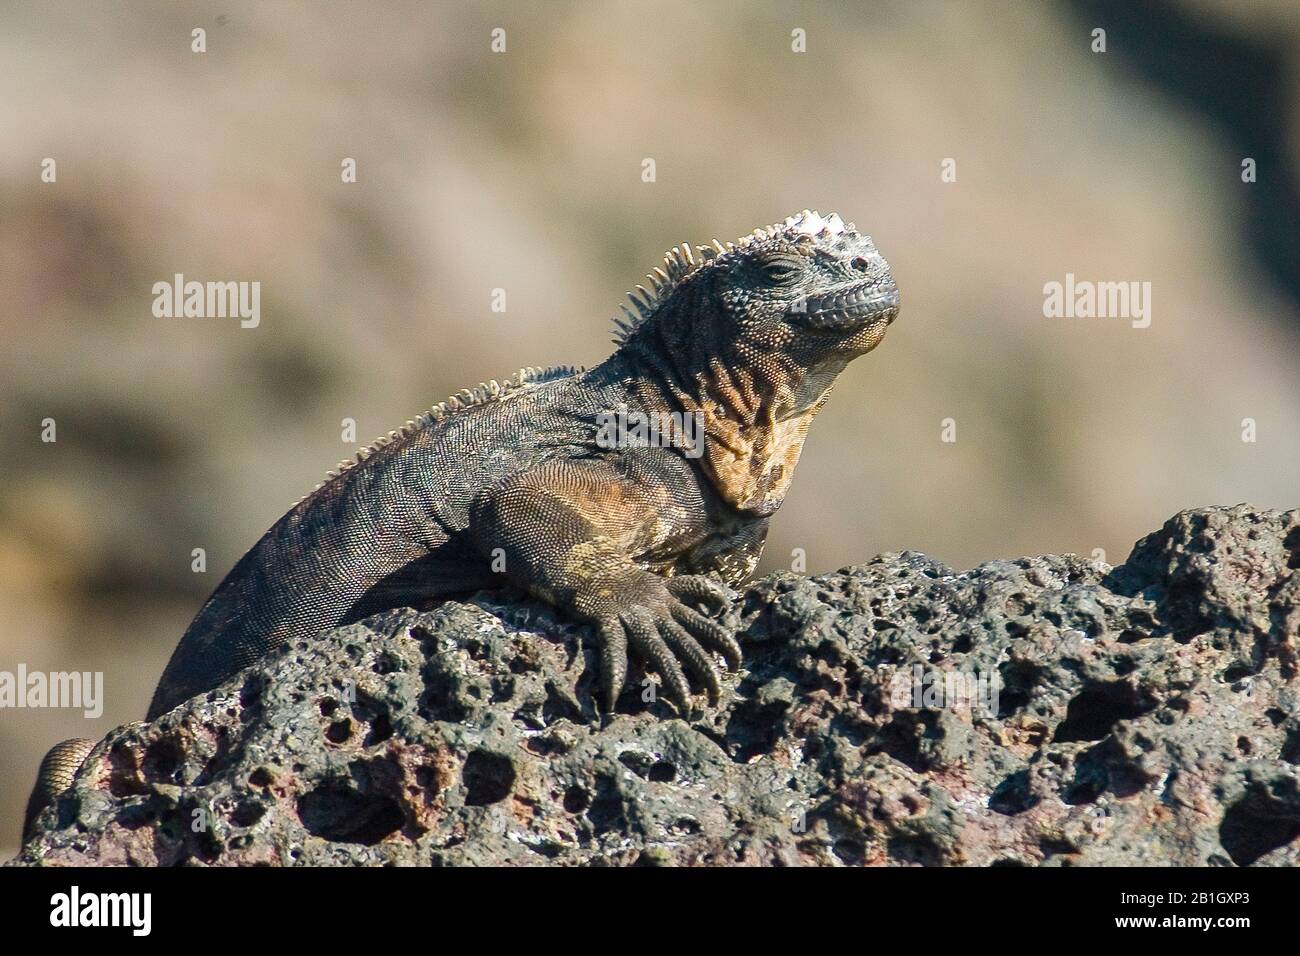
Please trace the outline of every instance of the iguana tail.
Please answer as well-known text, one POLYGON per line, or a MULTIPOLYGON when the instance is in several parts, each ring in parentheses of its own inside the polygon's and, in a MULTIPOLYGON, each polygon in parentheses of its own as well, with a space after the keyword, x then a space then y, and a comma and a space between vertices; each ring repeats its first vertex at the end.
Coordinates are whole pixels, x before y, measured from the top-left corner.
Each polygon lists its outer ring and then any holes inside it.
POLYGON ((40 813, 69 787, 86 758, 98 742, 81 738, 72 738, 61 742, 50 749, 41 762, 34 787, 29 798, 24 819, 22 838, 24 842, 30 837, 35 822, 40 813))

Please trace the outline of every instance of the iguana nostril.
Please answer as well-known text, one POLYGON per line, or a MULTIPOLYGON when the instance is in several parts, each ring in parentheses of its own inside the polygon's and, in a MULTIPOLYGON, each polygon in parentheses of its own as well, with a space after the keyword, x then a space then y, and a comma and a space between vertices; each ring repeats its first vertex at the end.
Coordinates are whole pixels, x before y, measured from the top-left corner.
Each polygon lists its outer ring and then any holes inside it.
POLYGON ((851 266, 858 271, 866 272, 868 269, 868 263, 865 257, 858 256, 853 258, 851 261, 851 266))

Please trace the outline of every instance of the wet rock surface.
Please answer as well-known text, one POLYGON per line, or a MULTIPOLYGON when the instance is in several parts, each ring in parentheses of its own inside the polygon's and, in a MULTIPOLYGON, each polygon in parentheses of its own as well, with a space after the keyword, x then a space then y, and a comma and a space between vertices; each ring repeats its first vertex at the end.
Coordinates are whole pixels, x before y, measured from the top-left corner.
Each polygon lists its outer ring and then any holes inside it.
POLYGON ((15 864, 252 865, 466 864, 751 865, 1294 865, 1300 862, 1300 704, 1296 654, 1300 616, 1300 514, 1236 507, 1185 511, 1139 542, 1125 564, 1111 569, 1072 555, 989 562, 960 574, 918 553, 884 554, 865 564, 812 578, 782 572, 757 581, 728 610, 746 651, 746 671, 729 677, 721 705, 682 719, 632 672, 616 716, 603 719, 592 707, 597 666, 583 629, 519 595, 486 594, 425 612, 393 610, 299 645, 159 719, 118 728, 92 753, 73 788, 45 813, 15 864))

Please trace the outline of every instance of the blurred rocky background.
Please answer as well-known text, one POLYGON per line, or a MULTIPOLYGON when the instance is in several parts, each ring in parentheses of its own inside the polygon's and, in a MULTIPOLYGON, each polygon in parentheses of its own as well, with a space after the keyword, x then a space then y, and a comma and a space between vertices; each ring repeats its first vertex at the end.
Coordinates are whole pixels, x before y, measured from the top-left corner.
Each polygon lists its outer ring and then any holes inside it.
POLYGON ((806 207, 838 211, 875 236, 903 291, 903 312, 883 347, 848 371, 815 427, 790 497, 775 522, 762 571, 790 567, 797 548, 815 573, 910 547, 959 568, 997 557, 1072 551, 1120 562, 1136 538, 1181 508, 1243 501, 1289 508, 1300 498, 1300 173, 1300 8, 1289 0, 1029 4, 1008 2, 660 3, 6 3, 0 16, 0 669, 104 671, 107 699, 97 721, 68 710, 0 710, 0 856, 15 850, 21 808, 41 753, 67 735, 95 737, 142 715, 162 664, 203 598, 264 529, 357 444, 340 441, 342 419, 355 418, 361 444, 462 387, 530 365, 599 362, 622 294, 675 242, 732 238, 806 207), (1043 317, 1043 286, 1070 273, 1084 280, 1152 282, 1152 323, 1043 317), (261 321, 154 318, 151 286, 180 272, 193 279, 261 282, 261 321), (344 157, 356 158, 357 183, 340 181, 344 157), (1242 183, 1242 158, 1257 160, 1258 181, 1242 183), (206 549, 207 573, 191 571, 192 549, 206 549), (57 182, 40 181, 44 158, 57 160, 57 182), (506 29, 506 53, 490 52, 495 27, 506 29), (206 30, 207 53, 191 52, 193 29, 206 30), (494 288, 507 290, 507 312, 490 310, 494 288), (40 441, 45 418, 57 422, 57 442, 40 441), (946 418, 956 420, 956 443, 939 440, 946 418), (791 51, 794 29, 806 30, 807 52, 791 51), (956 160, 956 182, 940 180, 944 159, 956 160), (656 182, 642 182, 643 159, 655 159, 656 182), (1095 28, 1106 30, 1106 53, 1092 52, 1095 28), (1258 441, 1241 441, 1249 417, 1258 441))

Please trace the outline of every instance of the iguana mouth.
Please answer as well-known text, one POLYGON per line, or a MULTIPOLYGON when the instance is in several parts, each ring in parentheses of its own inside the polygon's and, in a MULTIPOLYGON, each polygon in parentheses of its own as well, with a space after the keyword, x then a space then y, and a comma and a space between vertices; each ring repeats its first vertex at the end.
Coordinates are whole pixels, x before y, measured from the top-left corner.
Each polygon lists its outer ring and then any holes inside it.
POLYGON ((824 295, 807 297, 804 311, 790 311, 791 318, 813 330, 839 332, 855 331, 881 319, 891 324, 899 311, 899 296, 896 288, 882 293, 875 282, 854 284, 824 295))

